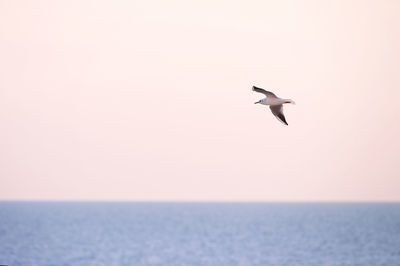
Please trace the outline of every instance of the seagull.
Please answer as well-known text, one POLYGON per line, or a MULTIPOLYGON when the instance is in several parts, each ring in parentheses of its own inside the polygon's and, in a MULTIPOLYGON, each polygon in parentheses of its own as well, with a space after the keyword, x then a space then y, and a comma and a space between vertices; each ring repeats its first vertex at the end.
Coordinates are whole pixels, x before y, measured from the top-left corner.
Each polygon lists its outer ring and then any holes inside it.
POLYGON ((288 124, 283 113, 283 104, 289 103, 294 104, 296 103, 293 100, 289 99, 283 99, 278 97, 273 93, 269 91, 264 90, 264 89, 253 86, 252 89, 254 91, 266 95, 266 98, 260 100, 256 102, 255 103, 255 104, 260 103, 258 104, 269 105, 272 112, 275 117, 281 122, 286 125, 288 125, 288 124))

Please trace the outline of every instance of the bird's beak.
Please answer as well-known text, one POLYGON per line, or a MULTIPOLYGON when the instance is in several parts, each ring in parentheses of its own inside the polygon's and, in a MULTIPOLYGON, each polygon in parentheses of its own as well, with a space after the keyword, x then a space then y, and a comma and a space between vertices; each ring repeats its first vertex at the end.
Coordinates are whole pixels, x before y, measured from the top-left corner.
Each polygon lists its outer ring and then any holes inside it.
POLYGON ((260 102, 258 102, 253 103, 256 104, 260 102))

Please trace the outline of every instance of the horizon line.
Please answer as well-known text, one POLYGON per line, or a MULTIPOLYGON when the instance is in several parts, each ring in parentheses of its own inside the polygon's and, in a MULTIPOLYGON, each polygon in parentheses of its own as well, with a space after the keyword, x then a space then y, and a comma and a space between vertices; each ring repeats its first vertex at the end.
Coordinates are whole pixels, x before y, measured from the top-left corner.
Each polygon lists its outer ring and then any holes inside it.
POLYGON ((388 204, 392 203, 396 204, 400 203, 400 200, 80 200, 64 199, 60 200, 54 199, 0 199, 0 203, 12 202, 17 203, 31 202, 34 203, 197 203, 201 204, 214 203, 226 204, 233 203, 241 203, 245 204, 256 203, 281 203, 294 204, 298 203, 302 204, 314 204, 323 203, 330 204, 341 203, 345 204, 349 203, 360 204, 377 203, 388 204))

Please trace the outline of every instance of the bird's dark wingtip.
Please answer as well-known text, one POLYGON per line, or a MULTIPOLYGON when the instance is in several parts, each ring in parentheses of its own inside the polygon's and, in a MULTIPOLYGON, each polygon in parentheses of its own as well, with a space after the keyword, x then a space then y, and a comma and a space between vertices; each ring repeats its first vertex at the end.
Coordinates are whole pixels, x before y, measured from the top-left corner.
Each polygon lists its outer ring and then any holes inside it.
POLYGON ((279 119, 286 125, 288 126, 288 124, 286 120, 284 115, 281 113, 279 114, 278 115, 279 119))

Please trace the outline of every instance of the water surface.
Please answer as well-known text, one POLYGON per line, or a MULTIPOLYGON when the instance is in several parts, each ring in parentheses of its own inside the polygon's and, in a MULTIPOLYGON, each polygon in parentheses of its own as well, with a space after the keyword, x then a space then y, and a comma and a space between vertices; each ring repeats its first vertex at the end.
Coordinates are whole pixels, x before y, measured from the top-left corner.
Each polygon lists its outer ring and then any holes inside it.
POLYGON ((400 203, 387 204, 323 203, 146 203, 22 202, 0 202, 0 263, 14 266, 23 265, 213 265, 298 265, 302 266, 341 265, 375 266, 380 265, 400 265, 400 203))

